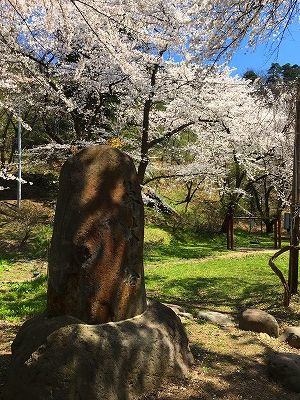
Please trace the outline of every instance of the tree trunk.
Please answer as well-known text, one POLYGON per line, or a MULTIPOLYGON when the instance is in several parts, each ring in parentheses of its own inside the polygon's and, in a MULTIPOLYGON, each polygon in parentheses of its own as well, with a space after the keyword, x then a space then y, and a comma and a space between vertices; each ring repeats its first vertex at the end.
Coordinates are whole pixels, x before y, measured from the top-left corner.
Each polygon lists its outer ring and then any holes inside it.
POLYGON ((12 113, 10 113, 7 117, 6 125, 5 126, 3 130, 2 140, 1 153, 1 157, 0 155, 1 161, 1 166, 4 167, 6 163, 6 154, 7 148, 6 150, 7 145, 8 131, 12 118, 12 113))
POLYGON ((279 211, 278 214, 277 224, 278 230, 278 248, 281 249, 282 245, 282 225, 281 221, 282 217, 281 211, 279 211))
POLYGON ((234 244, 234 211, 232 207, 229 211, 228 216, 227 236, 227 249, 229 250, 233 250, 234 244))
POLYGON ((271 220, 269 219, 263 219, 266 229, 266 233, 269 234, 273 233, 274 229, 274 224, 276 220, 272 219, 271 220))
POLYGON ((227 233, 228 226, 229 222, 230 216, 228 212, 228 210, 223 220, 221 228, 220 233, 227 233))
POLYGON ((292 196, 291 213, 291 233, 290 246, 291 244, 289 263, 289 276, 288 283, 289 289, 291 294, 296 294, 298 290, 298 273, 299 251, 298 247, 299 245, 299 218, 300 196, 300 82, 298 82, 296 105, 296 125, 295 130, 294 153, 293 178, 292 196))

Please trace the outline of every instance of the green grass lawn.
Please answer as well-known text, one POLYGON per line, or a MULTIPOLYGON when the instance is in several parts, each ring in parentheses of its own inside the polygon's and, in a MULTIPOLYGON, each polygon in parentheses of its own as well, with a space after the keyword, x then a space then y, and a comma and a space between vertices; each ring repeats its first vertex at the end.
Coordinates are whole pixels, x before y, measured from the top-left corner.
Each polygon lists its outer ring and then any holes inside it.
MULTIPOLYGON (((193 311, 197 308, 236 313, 248 307, 255 307, 265 309, 278 315, 284 311, 282 305, 283 289, 277 277, 272 271, 268 265, 270 254, 245 255, 234 259, 234 253, 232 258, 222 258, 171 262, 146 268, 146 282, 148 293, 162 301, 181 304, 193 311)), ((276 263, 287 275, 288 256, 284 256, 276 263)))
POLYGON ((27 317, 40 313, 45 310, 46 296, 46 275, 30 281, 4 284, 1 288, 0 293, 0 319, 14 321, 19 321, 27 317))
MULTIPOLYGON (((268 266, 268 259, 272 253, 245 255, 227 251, 225 247, 225 235, 202 235, 197 237, 185 234, 176 237, 167 231, 154 226, 147 226, 145 230, 145 276, 148 295, 164 301, 182 304, 191 311, 202 308, 235 312, 250 306, 261 307, 274 313, 279 317, 285 312, 282 306, 282 287, 277 277, 268 266)), ((14 270, 15 261, 0 257, 0 280, 4 282, 0 290, 0 319, 13 320, 20 320, 40 312, 45 308, 46 298, 46 276, 24 282, 5 282, 5 271, 11 275, 14 270)), ((287 258, 285 254, 276 264, 281 267, 286 275, 287 271, 287 258)), ((241 236, 243 243, 250 240, 244 232, 241 236)), ((37 241, 36 255, 42 254, 37 241)), ((28 271, 32 270, 32 264, 28 263, 28 271)), ((43 239, 40 246, 46 246, 43 239)), ((48 237, 48 230, 44 236, 48 237)))
POLYGON ((13 268, 13 264, 11 260, 3 258, 0 258, 0 273, 4 271, 6 271, 12 268, 13 268))
POLYGON ((200 258, 221 254, 227 251, 226 248, 226 240, 225 235, 210 235, 206 234, 198 235, 194 235, 182 234, 178 236, 173 235, 169 232, 160 228, 151 225, 146 227, 145 233, 144 259, 146 264, 159 262, 163 263, 176 260, 200 258))
MULTIPOLYGON (((238 248, 243 247, 256 249, 254 248, 273 248, 274 244, 274 238, 273 233, 269 234, 258 232, 246 232, 239 229, 235 229, 234 236, 234 247, 238 248)), ((282 239, 282 246, 289 245, 289 240, 285 235, 282 239)))
MULTIPOLYGON (((241 231, 236 231, 235 240, 238 249, 232 252, 226 250, 226 235, 215 235, 211 237, 206 235, 196 238, 189 237, 184 240, 176 239, 169 234, 163 234, 159 228, 152 227, 148 239, 146 234, 145 269, 146 283, 148 294, 162 301, 180 304, 186 307, 191 311, 201 308, 236 313, 247 307, 259 307, 274 313, 279 317, 285 315, 286 317, 286 312, 282 306, 283 289, 278 278, 268 265, 269 258, 276 250, 272 250, 273 240, 272 235, 260 234, 251 234, 241 231), (250 254, 239 252, 238 247, 249 249, 250 254), (271 251, 266 253, 253 253, 259 248, 271 251), (160 240, 156 244, 153 238, 160 236, 160 240)), ((288 261, 288 254, 283 254, 275 263, 287 277, 288 261)), ((291 310, 291 320, 296 316, 291 310)))

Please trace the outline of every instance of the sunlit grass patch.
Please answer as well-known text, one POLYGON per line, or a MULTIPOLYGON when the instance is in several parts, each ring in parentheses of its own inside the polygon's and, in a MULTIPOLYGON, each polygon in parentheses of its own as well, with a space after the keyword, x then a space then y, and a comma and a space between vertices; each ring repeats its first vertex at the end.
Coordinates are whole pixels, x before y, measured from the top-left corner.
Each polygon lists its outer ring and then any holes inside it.
POLYGON ((9 270, 12 268, 12 262, 10 260, 4 259, 0 259, 0 272, 4 271, 9 270))
POLYGON ((45 310, 46 302, 46 277, 43 276, 31 281, 12 283, 7 283, 3 285, 0 291, 0 319, 5 320, 18 321, 37 314, 45 310))
MULTIPOLYGON (((274 248, 274 234, 272 233, 268 234, 264 232, 247 232, 240 229, 235 229, 234 234, 234 247, 236 248, 243 247, 256 249, 254 248, 274 248)), ((289 245, 289 238, 283 235, 282 240, 282 246, 289 245)))
POLYGON ((185 232, 179 235, 175 235, 161 228, 150 226, 145 226, 145 236, 144 257, 146 265, 159 262, 159 263, 185 259, 201 258, 226 252, 226 244, 224 235, 212 235, 206 234, 196 235, 185 232))
MULTIPOLYGON (((283 288, 278 278, 267 264, 271 254, 246 255, 238 258, 220 257, 201 260, 175 262, 166 264, 162 263, 153 268, 146 269, 146 284, 149 293, 163 301, 182 304, 192 308, 199 308, 226 311, 236 313, 248 307, 258 307, 279 314, 285 312, 282 306, 283 288)), ((288 256, 284 255, 276 263, 287 277, 288 256)))

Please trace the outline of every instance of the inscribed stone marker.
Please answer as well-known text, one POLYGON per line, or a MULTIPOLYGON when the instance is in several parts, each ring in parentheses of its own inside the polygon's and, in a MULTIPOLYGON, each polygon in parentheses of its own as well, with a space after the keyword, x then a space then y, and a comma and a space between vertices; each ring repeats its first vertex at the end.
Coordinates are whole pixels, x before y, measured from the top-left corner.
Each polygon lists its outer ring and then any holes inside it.
POLYGON ((135 168, 131 158, 118 150, 107 146, 93 146, 81 151, 66 161, 61 172, 53 235, 49 255, 49 272, 47 302, 47 311, 49 316, 62 315, 70 315, 92 324, 123 320, 141 314, 146 308, 143 261, 144 214, 140 188, 135 168))

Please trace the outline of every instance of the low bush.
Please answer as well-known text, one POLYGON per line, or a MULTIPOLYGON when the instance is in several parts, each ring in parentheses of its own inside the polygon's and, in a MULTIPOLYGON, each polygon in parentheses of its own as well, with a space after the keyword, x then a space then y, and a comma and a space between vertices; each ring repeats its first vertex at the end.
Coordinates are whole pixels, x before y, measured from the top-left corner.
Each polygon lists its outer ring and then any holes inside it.
POLYGON ((48 242, 51 236, 51 226, 53 219, 54 211, 42 204, 26 200, 24 200, 20 209, 19 210, 13 202, 0 202, 0 236, 1 242, 0 249, 2 254, 23 253, 30 258, 43 257, 47 255, 48 242))

